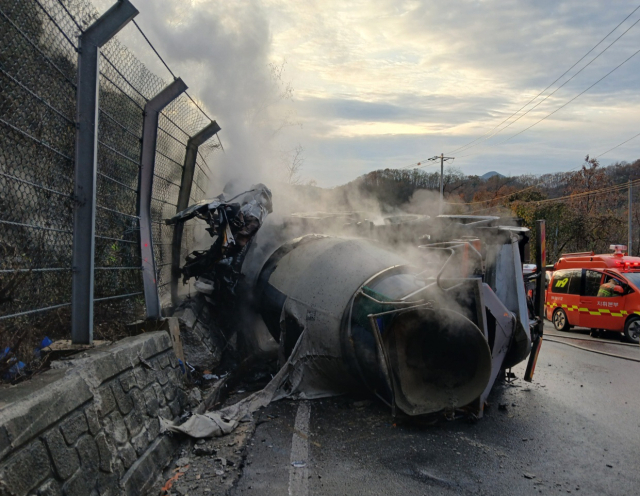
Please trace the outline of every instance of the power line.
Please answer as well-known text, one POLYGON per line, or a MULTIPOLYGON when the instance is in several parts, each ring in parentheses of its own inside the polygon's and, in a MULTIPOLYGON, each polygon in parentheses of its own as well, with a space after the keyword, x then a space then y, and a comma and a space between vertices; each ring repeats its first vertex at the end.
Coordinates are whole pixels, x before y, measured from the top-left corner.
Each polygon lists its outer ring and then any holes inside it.
POLYGON ((541 182, 522 189, 509 194, 500 196, 485 200, 469 202, 446 202, 447 204, 456 205, 470 205, 477 204, 488 203, 504 198, 510 197, 517 194, 534 188, 543 183, 541 182))
MULTIPOLYGON (((515 112, 505 119, 491 130, 478 138, 448 153, 454 153, 465 148, 487 136, 486 140, 494 135, 493 132, 503 124, 508 121, 529 105, 550 88, 590 54, 594 50, 601 44, 640 8, 640 4, 628 15, 612 30, 592 48, 561 75, 537 95, 515 112)), ((616 42, 630 29, 639 21, 637 21, 630 27, 604 50, 570 79, 545 98, 545 100, 572 79, 616 42)))
MULTIPOLYGON (((584 90, 572 98, 556 109, 534 123, 518 132, 512 135, 506 139, 496 144, 497 146, 505 143, 525 132, 553 115, 574 101, 610 75, 638 54, 640 51, 639 49, 618 65, 584 90)), ((470 157, 479 154, 479 152, 460 156, 458 158, 470 157)))
MULTIPOLYGON (((532 107, 502 128, 486 137, 483 141, 485 141, 505 130, 535 109, 571 81, 596 60, 640 21, 640 17, 625 31, 602 51, 568 79, 554 90, 554 91, 550 93, 532 107)), ((482 143, 477 143, 476 145, 467 146, 467 150, 482 143)))
POLYGON ((502 144, 521 134, 530 129, 539 123, 545 120, 572 102, 592 88, 614 72, 623 65, 637 55, 640 51, 639 49, 618 65, 598 80, 584 90, 549 114, 539 120, 533 124, 506 139, 498 144, 502 144))
POLYGON ((595 157, 596 159, 616 149, 630 141, 638 137, 640 137, 640 133, 639 133, 628 139, 608 150, 595 157))
POLYGON ((434 163, 424 163, 429 161, 431 159, 429 158, 422 160, 418 162, 415 162, 409 165, 403 166, 398 170, 403 170, 415 168, 420 168, 435 165, 434 163))
MULTIPOLYGON (((413 164, 409 166, 406 166, 398 170, 418 169, 433 166, 438 164, 434 162, 433 163, 432 158, 429 158, 417 163, 413 164), (430 162, 428 163, 422 163, 424 162, 430 162)), ((452 164, 455 159, 455 157, 447 157, 447 160, 451 160, 452 164)))
MULTIPOLYGON (((537 204, 567 201, 578 199, 592 195, 598 195, 608 193, 612 193, 627 189, 629 187, 629 183, 625 182, 595 190, 587 191, 555 198, 534 201, 526 202, 529 203, 537 204)), ((491 209, 500 205, 494 205, 492 206, 468 212, 471 214, 491 209)), ((640 179, 637 179, 631 182, 632 186, 640 184, 640 179)), ((512 195, 505 195, 507 196, 511 196, 516 193, 512 193, 512 195)))
MULTIPOLYGON (((581 198, 587 196, 594 194, 599 194, 615 192, 621 190, 627 189, 629 182, 624 182, 626 183, 621 183, 596 190, 587 191, 583 192, 556 198, 547 199, 534 201, 532 203, 540 204, 541 203, 547 203, 581 198)), ((640 178, 630 182, 633 185, 640 184, 640 178)))

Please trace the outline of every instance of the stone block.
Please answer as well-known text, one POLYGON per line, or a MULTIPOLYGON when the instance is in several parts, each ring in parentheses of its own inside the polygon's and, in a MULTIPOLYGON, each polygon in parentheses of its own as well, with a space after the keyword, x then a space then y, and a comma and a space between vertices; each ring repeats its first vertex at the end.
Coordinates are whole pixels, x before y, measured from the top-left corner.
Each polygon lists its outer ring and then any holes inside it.
POLYGON ((163 392, 163 388, 158 384, 154 383, 152 387, 153 387, 154 391, 156 394, 159 404, 160 407, 164 407, 166 404, 166 399, 163 392))
POLYGON ((148 431, 144 428, 140 433, 132 438, 131 443, 135 450, 138 457, 142 455, 152 440, 149 435, 148 431))
POLYGON ((152 441, 156 439, 160 434, 160 423, 158 419, 157 418, 153 418, 148 421, 146 425, 146 428, 149 433, 150 438, 152 441))
POLYGON ((183 389, 179 388, 180 389, 176 389, 176 397, 182 409, 186 406, 188 402, 188 398, 186 393, 183 389))
POLYGON ((98 348, 87 352, 88 358, 73 360, 77 366, 91 367, 94 376, 101 384, 131 368, 132 364, 139 363, 138 354, 147 359, 170 349, 172 345, 169 334, 165 331, 143 333, 137 336, 125 338, 106 348, 98 348))
POLYGON ((183 325, 189 328, 193 328, 195 326, 197 319, 195 312, 190 308, 186 308, 183 310, 178 310, 173 316, 178 318, 180 322, 181 326, 183 325))
POLYGON ((100 458, 97 444, 93 437, 87 435, 80 438, 76 446, 76 449, 80 458, 83 473, 84 472, 98 472, 100 465, 100 458))
POLYGON ((176 398, 176 388, 175 386, 171 384, 166 384, 168 385, 164 387, 163 391, 168 403, 176 398))
POLYGON ((178 398, 174 399, 169 405, 170 411, 171 409, 172 417, 174 418, 180 415, 182 411, 182 408, 180 402, 178 398))
POLYGON ((179 366, 178 361, 178 359, 175 354, 171 353, 167 356, 169 357, 170 364, 172 368, 176 368, 179 366))
POLYGON ((49 451, 52 460, 54 468, 60 479, 65 480, 73 475, 80 465, 80 461, 75 449, 67 446, 59 429, 53 428, 43 437, 49 451))
POLYGON ((162 436, 154 441, 142 456, 130 467, 121 480, 121 485, 123 488, 123 494, 127 496, 136 496, 147 493, 153 486, 164 467, 166 467, 171 459, 172 455, 179 442, 174 438, 166 436, 162 436))
POLYGON ((129 395, 132 400, 133 404, 133 409, 140 414, 146 414, 146 405, 142 391, 137 387, 130 390, 129 395))
POLYGON ((101 432, 94 438, 98 449, 100 464, 100 470, 107 473, 114 473, 115 451, 115 447, 112 445, 104 432, 101 432))
POLYGON ((0 469, 0 480, 4 482, 4 488, 10 494, 25 495, 50 476, 50 461, 44 444, 40 440, 36 440, 26 446, 8 460, 0 469))
POLYGON ((158 357, 157 361, 162 369, 164 369, 170 366, 170 362, 168 357, 167 354, 164 354, 159 357, 158 357))
POLYGON ((5 426, 1 424, 0 429, 0 459, 2 459, 3 455, 11 450, 12 447, 8 432, 5 426))
POLYGON ((183 376, 182 372, 178 369, 168 369, 167 374, 171 383, 179 387, 183 386, 183 376))
POLYGON ((156 396, 155 390, 150 387, 143 391, 143 395, 145 400, 147 414, 151 417, 156 417, 158 410, 160 406, 156 396))
POLYGON ((120 457, 117 457, 115 463, 115 471, 114 469, 115 474, 117 474, 119 480, 122 476, 123 476, 126 471, 126 470, 122 461, 120 457))
POLYGON ((158 383, 162 386, 165 386, 169 381, 169 379, 165 371, 164 371, 158 366, 157 365, 156 372, 156 379, 158 383))
POLYGON ((139 412, 134 409, 131 413, 124 418, 125 425, 126 425, 129 433, 129 437, 132 437, 136 435, 143 429, 144 425, 144 420, 139 412))
POLYGON ((110 413, 116 408, 116 402, 115 398, 111 389, 108 385, 106 385, 99 388, 95 397, 95 402, 100 419, 103 418, 110 413))
POLYGON ((96 409, 94 406, 89 406, 84 411, 90 433, 94 436, 100 431, 101 427, 98 417, 96 409))
POLYGON ((119 487, 119 476, 115 473, 110 474, 104 473, 98 474, 97 485, 98 494, 101 496, 118 496, 122 493, 119 487))
POLYGON ((201 324, 201 322, 197 322, 192 327, 186 324, 181 324, 180 329, 184 355, 187 362, 201 372, 208 370, 212 370, 219 364, 221 357, 221 352, 219 347, 213 345, 210 339, 211 331, 201 324))
POLYGON ((147 369, 141 366, 134 369, 134 373, 138 387, 144 388, 155 381, 156 376, 154 370, 147 369))
POLYGON ((40 486, 36 492, 37 496, 62 496, 62 490, 60 485, 55 479, 50 479, 40 486))
POLYGON ((85 472, 84 470, 80 470, 74 474, 74 476, 65 483, 62 488, 65 496, 90 496, 96 487, 97 479, 97 473, 93 472, 85 472))
POLYGON ((123 415, 127 414, 131 411, 133 407, 133 403, 131 398, 123 391, 122 387, 118 381, 116 381, 111 384, 111 388, 113 392, 118 408, 123 415))
POLYGON ((122 461, 125 468, 128 469, 131 467, 136 460, 136 453, 134 449, 130 443, 126 443, 119 451, 119 456, 122 461))
POLYGON ((133 371, 129 371, 121 375, 119 379, 123 389, 125 392, 129 392, 132 387, 137 386, 137 381, 133 371))
POLYGON ((0 459, 37 437, 41 433, 47 431, 51 426, 93 398, 93 394, 86 382, 79 374, 56 370, 51 370, 46 372, 31 385, 32 380, 19 385, 5 397, 3 392, 3 401, 5 405, 0 412, 0 423, 3 427, 0 437, 0 459), (50 382, 44 383, 45 379, 50 382))
POLYGON ((88 431, 88 423, 82 411, 74 414, 69 418, 61 423, 60 428, 67 444, 71 445, 75 443, 81 435, 88 431))
POLYGON ((113 439, 116 444, 121 445, 128 441, 128 433, 126 425, 121 415, 118 411, 113 411, 105 420, 105 432, 113 439))
POLYGON ((160 408, 158 414, 158 416, 165 419, 172 420, 174 417, 172 413, 170 408, 167 406, 163 406, 165 407, 160 408))

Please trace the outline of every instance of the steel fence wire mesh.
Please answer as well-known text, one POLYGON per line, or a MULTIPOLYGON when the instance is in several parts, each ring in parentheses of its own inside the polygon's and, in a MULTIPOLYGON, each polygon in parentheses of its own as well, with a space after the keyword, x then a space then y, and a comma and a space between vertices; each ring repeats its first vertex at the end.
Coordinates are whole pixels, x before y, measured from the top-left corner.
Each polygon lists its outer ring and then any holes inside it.
MULTIPOLYGON (((61 338, 69 338, 72 271, 76 86, 78 36, 99 17, 98 10, 87 0, 0 0, 0 346, 17 346, 35 338, 28 333, 61 338)), ((129 322, 144 316, 144 306, 139 239, 138 194, 144 104, 168 85, 163 79, 152 73, 115 37, 102 48, 100 57, 95 258, 95 320, 96 337, 111 324, 129 322)), ((171 248, 173 228, 164 224, 164 220, 175 215, 187 141, 210 122, 187 96, 183 95, 167 106, 160 116, 152 200, 153 235, 160 293, 165 303, 171 279, 171 248)), ((203 199, 211 175, 205 158, 219 146, 217 140, 211 139, 200 148, 191 194, 191 202, 203 199)), ((189 226, 185 231, 181 250, 185 255, 193 249, 196 232, 189 226)))
POLYGON ((2 349, 9 344, 19 346, 33 327, 46 328, 41 321, 46 308, 61 326, 68 329, 71 285, 71 267, 75 118, 75 49, 36 2, 0 0, 0 342, 2 349))

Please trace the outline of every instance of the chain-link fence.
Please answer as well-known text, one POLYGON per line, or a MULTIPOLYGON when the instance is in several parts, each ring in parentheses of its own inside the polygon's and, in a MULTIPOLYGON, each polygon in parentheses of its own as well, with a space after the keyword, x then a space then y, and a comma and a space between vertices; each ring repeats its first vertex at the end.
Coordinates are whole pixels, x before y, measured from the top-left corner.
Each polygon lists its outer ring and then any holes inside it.
MULTIPOLYGON (((68 337, 70 332, 74 199, 74 163, 76 128, 77 60, 78 36, 100 16, 95 8, 86 0, 0 0, 0 346, 18 346, 20 342, 29 343, 42 336, 68 337)), ((112 324, 130 322, 144 315, 140 249, 139 188, 141 147, 145 104, 167 86, 166 82, 148 70, 116 37, 102 48, 100 56, 95 257, 95 312, 96 338, 112 324)), ((164 109, 160 116, 151 209, 154 247, 161 301, 166 304, 171 274, 172 227, 164 225, 164 219, 175 216, 187 141, 210 121, 190 98, 183 94, 164 109)), ((200 148, 191 195, 191 202, 202 200, 210 174, 205 157, 217 147, 212 139, 200 148)), ((185 253, 193 246, 194 230, 186 226, 181 249, 185 253)))

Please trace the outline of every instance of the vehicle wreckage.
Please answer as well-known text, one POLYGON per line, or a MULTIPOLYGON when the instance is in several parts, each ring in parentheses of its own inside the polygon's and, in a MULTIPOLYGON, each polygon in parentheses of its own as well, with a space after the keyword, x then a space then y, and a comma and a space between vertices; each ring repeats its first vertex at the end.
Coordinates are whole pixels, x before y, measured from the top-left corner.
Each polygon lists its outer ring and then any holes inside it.
MULTIPOLYGON (((264 217, 242 250, 228 250, 227 254, 243 252, 243 258, 215 262, 214 268, 231 266, 242 272, 242 262, 268 250, 268 256, 243 272, 253 292, 252 304, 279 345, 280 371, 263 390, 222 411, 193 416, 183 426, 164 425, 168 429, 200 437, 228 433, 243 416, 272 401, 285 397, 313 399, 366 389, 390 407, 394 415, 400 411, 409 416, 460 411, 481 418, 488 394, 502 371, 530 357, 526 379, 532 376, 541 339, 542 323, 527 296, 521 263, 529 237, 529 229, 515 225, 502 225, 498 217, 456 216, 413 216, 405 222, 393 222, 392 237, 387 226, 377 229, 371 225, 357 234, 362 222, 354 223, 348 237, 314 232, 278 243, 270 250, 248 249, 247 245, 274 244, 274 236, 258 231, 264 217), (407 249, 402 251, 397 242, 399 238, 407 249)), ((209 222, 215 246, 227 246, 234 228, 226 205, 218 199, 177 216, 178 222, 195 212, 209 222)), ((218 247, 215 253, 188 258, 183 275, 222 280, 209 263, 221 253, 218 247)), ((254 190, 246 194, 246 204, 261 205, 260 212, 270 211, 271 198, 254 190)), ((313 223, 304 221, 305 229, 313 229, 313 223)), ((244 228, 239 223, 235 228, 239 233, 244 228)), ((233 210, 242 211, 243 203, 233 210)))

